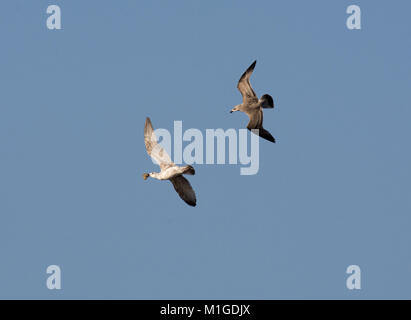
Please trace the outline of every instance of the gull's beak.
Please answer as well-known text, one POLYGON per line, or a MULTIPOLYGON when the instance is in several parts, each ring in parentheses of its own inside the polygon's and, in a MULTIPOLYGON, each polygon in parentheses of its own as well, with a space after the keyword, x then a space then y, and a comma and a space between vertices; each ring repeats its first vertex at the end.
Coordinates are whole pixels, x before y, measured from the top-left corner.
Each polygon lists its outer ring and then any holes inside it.
POLYGON ((230 110, 230 113, 233 113, 233 110, 230 110))
POLYGON ((150 176, 149 175, 148 173, 144 173, 143 175, 143 179, 146 180, 148 180, 146 179, 150 176))

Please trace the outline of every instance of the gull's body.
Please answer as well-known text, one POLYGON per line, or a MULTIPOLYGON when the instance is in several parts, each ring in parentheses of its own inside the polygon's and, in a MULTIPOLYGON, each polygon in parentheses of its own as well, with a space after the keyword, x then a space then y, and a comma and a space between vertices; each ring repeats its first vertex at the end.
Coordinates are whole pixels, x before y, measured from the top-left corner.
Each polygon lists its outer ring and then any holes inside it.
POLYGON ((188 204, 191 206, 196 206, 196 195, 189 182, 182 174, 194 175, 196 170, 191 166, 178 166, 172 162, 168 154, 158 143, 151 122, 150 118, 146 118, 144 133, 144 139, 147 152, 157 163, 160 167, 161 171, 142 174, 145 181, 149 177, 151 177, 160 180, 170 180, 179 196, 188 204))
POLYGON ((265 94, 259 99, 250 84, 249 79, 256 65, 256 61, 254 61, 250 67, 244 72, 239 81, 237 87, 242 95, 243 99, 243 103, 238 105, 233 108, 230 112, 241 111, 247 114, 250 120, 246 128, 257 134, 261 137, 271 142, 275 143, 275 139, 268 131, 263 128, 263 108, 274 108, 274 104, 273 99, 269 94, 265 94))

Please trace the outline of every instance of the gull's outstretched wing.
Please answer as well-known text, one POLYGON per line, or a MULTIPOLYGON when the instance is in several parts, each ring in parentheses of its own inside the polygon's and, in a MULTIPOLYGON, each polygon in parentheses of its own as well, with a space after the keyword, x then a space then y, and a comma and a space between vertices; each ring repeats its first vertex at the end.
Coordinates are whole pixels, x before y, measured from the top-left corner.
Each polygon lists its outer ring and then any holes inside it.
POLYGON ((259 101, 255 93, 250 84, 249 79, 255 67, 256 63, 256 61, 255 60, 245 72, 244 72, 239 81, 237 87, 242 95, 243 97, 243 103, 246 104, 259 101))
POLYGON ((260 108, 256 110, 251 112, 247 112, 248 117, 249 116, 250 120, 247 126, 247 128, 251 131, 254 129, 258 129, 258 135, 263 138, 274 143, 275 143, 275 138, 268 131, 263 128, 263 112, 260 108))
POLYGON ((189 205, 192 206, 196 206, 196 195, 189 182, 186 178, 181 175, 179 175, 170 179, 174 187, 174 188, 181 198, 183 200, 189 205))
POLYGON ((174 164, 165 150, 158 144, 156 135, 155 135, 150 118, 147 117, 146 119, 144 131, 144 139, 147 152, 151 157, 155 160, 162 170, 171 166, 174 166, 174 164))

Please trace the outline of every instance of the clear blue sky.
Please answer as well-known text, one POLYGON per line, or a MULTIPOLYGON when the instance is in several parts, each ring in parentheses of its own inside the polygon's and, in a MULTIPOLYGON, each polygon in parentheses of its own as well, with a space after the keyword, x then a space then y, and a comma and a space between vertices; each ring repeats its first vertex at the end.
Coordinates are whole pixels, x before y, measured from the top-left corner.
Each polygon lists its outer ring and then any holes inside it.
POLYGON ((411 36, 411 1, 188 1, 10 1, 0 2, 0 257, 0 298, 33 298, 48 299, 71 298, 216 298, 273 299, 282 298, 411 298, 411 148, 411 36), (196 176, 189 178, 198 195, 198 207, 191 208, 178 198, 169 182, 143 181, 141 173, 156 170, 144 149, 143 132, 145 116, 150 116, 155 127, 172 129, 174 120, 183 120, 183 128, 244 128, 248 120, 244 113, 228 114, 229 109, 242 101, 235 82, 254 59, 259 60, 251 81, 257 94, 271 93, 277 108, 265 112, 264 125, 277 138, 277 144, 260 141, 260 170, 258 176, 239 176, 239 166, 196 165, 196 176), (46 7, 51 4, 61 5, 63 30, 51 31, 46 28, 46 7), (352 4, 360 5, 362 12, 362 31, 349 31, 346 27, 346 7, 352 4), (346 268, 355 263, 362 269, 362 290, 353 292, 346 289, 346 268), (62 268, 62 291, 46 289, 46 268, 53 263, 62 268))

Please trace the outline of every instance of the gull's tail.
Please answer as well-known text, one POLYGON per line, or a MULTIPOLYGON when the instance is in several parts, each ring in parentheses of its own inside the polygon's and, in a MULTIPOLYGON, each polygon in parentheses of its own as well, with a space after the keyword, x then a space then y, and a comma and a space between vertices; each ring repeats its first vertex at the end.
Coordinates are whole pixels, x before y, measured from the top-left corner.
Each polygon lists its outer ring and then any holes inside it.
POLYGON ((274 103, 273 99, 270 95, 266 94, 264 94, 259 100, 260 104, 262 108, 274 108, 274 103))

